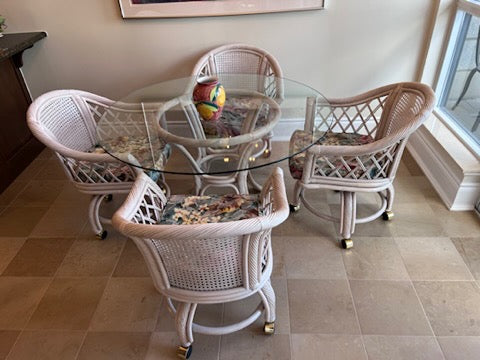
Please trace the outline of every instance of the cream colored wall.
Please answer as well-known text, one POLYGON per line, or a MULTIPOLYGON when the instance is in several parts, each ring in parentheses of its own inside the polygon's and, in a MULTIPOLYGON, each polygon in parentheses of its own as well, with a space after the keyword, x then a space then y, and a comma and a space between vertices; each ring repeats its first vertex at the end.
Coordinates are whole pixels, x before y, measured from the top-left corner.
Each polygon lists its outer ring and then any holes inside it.
POLYGON ((436 0, 329 0, 325 11, 315 11, 239 16, 171 19, 122 19, 117 0, 0 0, 0 8, 8 23, 8 32, 47 31, 48 37, 25 52, 24 74, 34 97, 49 90, 61 88, 78 88, 114 98, 121 96, 136 88, 155 82, 189 74, 197 58, 210 48, 229 42, 245 42, 265 48, 279 60, 286 77, 304 82, 318 89, 328 96, 346 96, 390 82, 416 80, 422 63, 430 26, 430 15, 436 0))

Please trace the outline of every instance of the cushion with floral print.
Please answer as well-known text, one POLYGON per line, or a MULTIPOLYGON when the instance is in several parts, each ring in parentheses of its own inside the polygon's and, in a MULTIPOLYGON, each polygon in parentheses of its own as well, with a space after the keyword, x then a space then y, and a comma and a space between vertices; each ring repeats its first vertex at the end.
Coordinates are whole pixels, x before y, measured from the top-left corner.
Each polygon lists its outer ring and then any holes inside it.
MULTIPOLYGON (((301 179, 302 177, 306 154, 305 151, 299 152, 303 150, 314 140, 311 132, 306 132, 302 130, 295 131, 290 140, 290 154, 300 152, 289 159, 289 167, 292 177, 296 179, 301 179)), ((369 144, 375 140, 369 135, 364 135, 353 133, 338 133, 328 132, 315 143, 316 145, 333 146, 337 145, 349 146, 362 145, 369 144)), ((317 169, 324 169, 326 173, 330 172, 332 176, 344 176, 349 172, 353 170, 357 167, 355 159, 348 163, 350 169, 349 169, 342 165, 340 160, 332 161, 330 166, 325 160, 321 159, 317 159, 317 169)), ((320 135, 316 135, 318 138, 320 135)))
MULTIPOLYGON (((242 127, 249 111, 259 105, 247 97, 233 97, 228 99, 223 109, 221 117, 218 121, 202 121, 202 126, 205 132, 208 137, 220 137, 237 136, 242 134, 242 127)), ((267 122, 267 107, 263 106, 258 116, 256 124, 254 128, 265 126, 267 122)))
MULTIPOLYGON (((150 144, 147 137, 141 136, 121 136, 106 140, 102 143, 112 154, 121 155, 131 154, 143 166, 158 169, 162 169, 166 164, 171 154, 171 148, 169 144, 166 144, 159 140, 150 144), (152 156, 157 158, 153 159, 152 156)), ((121 180, 125 180, 130 172, 128 165, 115 167, 111 169, 112 174, 121 180)), ((86 151, 92 153, 106 153, 103 147, 97 145, 86 151)), ((146 174, 151 177, 155 182, 161 174, 157 171, 149 171, 145 170, 146 174)), ((101 171, 101 165, 99 164, 97 169, 101 171)), ((110 181, 107 174, 106 181, 110 181)), ((85 162, 90 166, 90 162, 85 162)))
POLYGON ((231 195, 215 195, 199 196, 177 195, 171 196, 165 207, 161 218, 159 224, 177 225, 213 223, 234 221, 258 217, 262 212, 259 205, 258 196, 254 195, 244 195, 235 194, 231 195))

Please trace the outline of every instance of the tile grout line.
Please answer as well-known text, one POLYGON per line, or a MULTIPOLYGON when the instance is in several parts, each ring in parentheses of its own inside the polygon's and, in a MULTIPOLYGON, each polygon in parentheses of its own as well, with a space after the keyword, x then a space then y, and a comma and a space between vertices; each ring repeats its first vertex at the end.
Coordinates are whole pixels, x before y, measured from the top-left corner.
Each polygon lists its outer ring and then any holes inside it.
POLYGON ((340 248, 340 250, 342 250, 341 256, 344 269, 349 292, 353 307, 354 312, 360 334, 359 333, 362 343, 362 347, 367 360, 369 359, 369 357, 364 340, 363 332, 359 319, 354 298, 353 293, 351 289, 350 280, 348 277, 348 274, 344 259, 343 252, 344 250, 340 248))
POLYGON ((442 353, 443 358, 445 359, 445 354, 443 350, 438 341, 438 338, 434 331, 432 326, 430 320, 427 315, 423 304, 419 296, 412 280, 410 280, 412 286, 415 294, 419 302, 423 313, 427 320, 427 322, 435 340, 435 341, 439 348, 442 353))
POLYGON ((409 281, 411 285, 419 303, 423 313, 426 319, 431 332, 435 340, 435 342, 440 350, 444 359, 445 360, 445 354, 438 341, 437 335, 436 335, 434 330, 433 329, 431 322, 427 314, 423 304, 418 294, 418 293, 411 276, 405 263, 405 260, 399 248, 396 240, 396 236, 393 236, 394 244, 397 249, 399 254, 406 269, 409 277, 409 281))
MULTIPOLYGON (((125 241, 119 253, 117 260, 112 268, 112 269, 109 276, 107 276, 107 281, 101 295, 100 296, 93 313, 88 326, 86 330, 85 329, 85 334, 79 347, 77 351, 76 355, 74 359, 78 359, 78 358, 83 347, 85 343, 86 338, 88 334, 91 329, 91 323, 98 309, 99 304, 104 294, 108 284, 120 260, 122 254, 126 245, 128 240, 126 241, 125 241)), ((151 334, 148 345, 147 351, 150 346, 151 340, 152 335, 153 337, 153 332, 151 332, 151 334)), ((86 223, 82 229, 80 233, 81 233, 88 224, 88 219, 86 223)))
POLYGON ((293 341, 291 327, 290 306, 290 301, 289 292, 288 281, 286 265, 285 263, 284 265, 285 280, 286 292, 287 305, 288 317, 289 326, 288 328, 288 332, 290 347, 290 359, 293 359, 294 357, 293 341))
POLYGON ((107 279, 105 286, 101 294, 97 303, 94 311, 90 320, 89 324, 87 328, 87 332, 91 331, 91 329, 92 321, 96 314, 98 310, 99 304, 103 297, 109 283, 112 278, 113 273, 118 265, 119 262, 122 254, 127 243, 127 241, 126 240, 120 252, 114 267, 113 268, 112 273, 108 276, 106 277, 107 279))
MULTIPOLYGON (((45 289, 45 291, 40 298, 34 309, 29 317, 25 323, 25 325, 20 331, 15 341, 12 345, 5 359, 6 360, 10 357, 15 346, 24 332, 26 329, 31 319, 38 308, 39 305, 41 301, 50 287, 52 282, 53 282, 53 277, 44 277, 46 278, 50 278, 50 282, 48 284, 45 289)), ((25 278, 27 277, 23 277, 21 278, 25 278)))
POLYGON ((477 280, 472 272, 470 268, 463 257, 458 250, 457 247, 452 239, 453 238, 452 236, 448 236, 448 237, 454 248, 457 253, 462 260, 462 262, 466 268, 468 272, 473 280, 470 280, 477 284, 477 280))
POLYGON ((85 342, 86 336, 87 338, 88 330, 85 330, 84 333, 84 335, 81 341, 74 357, 75 360, 79 358, 78 357, 80 354, 80 352, 85 342))

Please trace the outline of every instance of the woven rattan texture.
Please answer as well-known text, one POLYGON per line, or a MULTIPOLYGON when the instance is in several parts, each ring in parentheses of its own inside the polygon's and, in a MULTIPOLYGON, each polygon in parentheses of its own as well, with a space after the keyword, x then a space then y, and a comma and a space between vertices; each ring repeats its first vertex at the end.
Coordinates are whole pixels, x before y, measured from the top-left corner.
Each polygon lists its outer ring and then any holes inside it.
POLYGON ((54 135, 57 141, 69 148, 80 151, 86 151, 96 144, 90 129, 88 129, 88 122, 83 115, 74 101, 71 97, 59 97, 53 101, 50 101, 42 110, 40 115, 43 125, 50 133, 54 135))
POLYGON ((348 179, 363 180, 370 180, 389 177, 389 166, 393 163, 399 142, 377 152, 368 155, 358 156, 340 156, 336 157, 330 156, 320 156, 315 163, 315 168, 312 177, 332 177, 348 179))
POLYGON ((210 291, 231 289, 243 286, 242 271, 242 252, 243 236, 225 237, 205 240, 200 238, 188 239, 184 239, 152 240, 163 262, 167 272, 169 281, 171 286, 182 289, 200 291, 210 291))
POLYGON ((135 173, 130 167, 124 164, 115 162, 114 163, 106 162, 93 162, 78 160, 63 156, 59 154, 61 160, 72 176, 74 180, 83 183, 88 183, 92 184, 99 183, 112 183, 133 182, 135 179, 135 173))
POLYGON ((321 104, 317 107, 317 114, 323 121, 317 123, 314 130, 319 130, 324 129, 326 124, 331 132, 340 133, 355 133, 364 135, 368 135, 374 138, 376 134, 387 98, 388 96, 384 95, 369 99, 365 102, 359 104, 355 104, 342 106, 332 106, 321 104))

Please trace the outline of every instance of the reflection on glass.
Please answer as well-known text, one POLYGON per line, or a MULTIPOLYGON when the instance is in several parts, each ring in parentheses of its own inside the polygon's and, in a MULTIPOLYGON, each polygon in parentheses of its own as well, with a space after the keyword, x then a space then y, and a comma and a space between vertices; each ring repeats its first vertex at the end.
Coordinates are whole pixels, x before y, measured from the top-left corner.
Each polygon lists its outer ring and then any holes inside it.
POLYGON ((441 99, 440 107, 449 114, 469 133, 476 142, 480 143, 480 48, 479 44, 480 40, 480 18, 467 14, 464 19, 455 48, 452 66, 449 72, 445 92, 446 96, 441 99))

